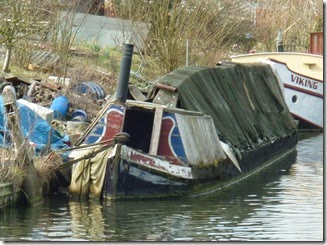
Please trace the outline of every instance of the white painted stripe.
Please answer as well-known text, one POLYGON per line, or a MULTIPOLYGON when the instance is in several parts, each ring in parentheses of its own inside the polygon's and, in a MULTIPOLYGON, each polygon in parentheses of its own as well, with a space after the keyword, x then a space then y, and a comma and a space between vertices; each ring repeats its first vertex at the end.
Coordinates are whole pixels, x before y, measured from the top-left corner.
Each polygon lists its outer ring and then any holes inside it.
POLYGON ((174 176, 186 179, 194 179, 192 172, 190 167, 182 166, 171 164, 167 161, 142 153, 124 145, 121 149, 121 158, 129 162, 132 162, 139 165, 162 172, 170 174, 174 176))

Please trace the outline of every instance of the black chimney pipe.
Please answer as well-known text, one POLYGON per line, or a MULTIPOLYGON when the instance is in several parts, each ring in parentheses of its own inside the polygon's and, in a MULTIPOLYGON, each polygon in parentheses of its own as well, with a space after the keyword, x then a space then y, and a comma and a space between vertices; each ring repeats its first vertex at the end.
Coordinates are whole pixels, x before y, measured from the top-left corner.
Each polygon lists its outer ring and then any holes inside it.
POLYGON ((125 103, 127 98, 128 87, 132 60, 133 50, 134 45, 130 44, 125 44, 123 48, 123 52, 122 57, 120 71, 117 88, 116 97, 116 101, 118 101, 122 103, 125 103))

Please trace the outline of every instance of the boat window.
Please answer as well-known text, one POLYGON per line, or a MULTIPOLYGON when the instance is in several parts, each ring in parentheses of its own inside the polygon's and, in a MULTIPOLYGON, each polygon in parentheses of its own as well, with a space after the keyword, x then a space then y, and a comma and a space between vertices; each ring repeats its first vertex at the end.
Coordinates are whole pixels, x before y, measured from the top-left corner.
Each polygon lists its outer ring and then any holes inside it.
POLYGON ((297 102, 297 97, 298 96, 294 95, 292 97, 292 102, 295 103, 297 102))
POLYGON ((148 110, 141 108, 130 108, 126 110, 124 124, 123 132, 127 133, 131 136, 129 142, 126 143, 127 146, 137 149, 141 150, 146 153, 150 152, 149 151, 151 139, 152 130, 154 117, 154 113, 152 110, 148 110))

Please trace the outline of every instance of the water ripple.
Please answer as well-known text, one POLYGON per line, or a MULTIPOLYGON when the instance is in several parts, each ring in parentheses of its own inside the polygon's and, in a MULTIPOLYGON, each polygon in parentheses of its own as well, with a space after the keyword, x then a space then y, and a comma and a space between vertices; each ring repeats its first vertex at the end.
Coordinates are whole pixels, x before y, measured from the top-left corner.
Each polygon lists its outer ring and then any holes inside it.
POLYGON ((77 202, 70 200, 66 197, 52 197, 39 207, 22 209, 10 209, 0 214, 0 240, 15 241, 220 241, 323 241, 323 139, 321 135, 300 140, 298 144, 296 160, 292 162, 283 162, 271 169, 257 176, 249 178, 240 185, 222 192, 192 199, 178 200, 137 201, 105 203, 89 202, 77 202))

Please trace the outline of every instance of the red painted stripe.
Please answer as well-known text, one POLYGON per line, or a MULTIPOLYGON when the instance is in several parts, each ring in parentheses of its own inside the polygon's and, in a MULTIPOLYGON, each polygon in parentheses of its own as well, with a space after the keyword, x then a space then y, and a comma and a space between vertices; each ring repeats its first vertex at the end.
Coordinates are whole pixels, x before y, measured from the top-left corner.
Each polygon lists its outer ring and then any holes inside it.
POLYGON ((292 89, 290 90, 294 90, 308 94, 316 97, 323 98, 324 96, 318 93, 313 92, 305 89, 300 88, 296 86, 294 86, 287 84, 284 83, 284 87, 287 88, 292 89))
POLYGON ((290 72, 291 70, 291 72, 303 77, 304 77, 314 80, 318 82, 323 83, 323 80, 321 80, 311 77, 304 75, 294 71, 288 67, 288 65, 284 62, 282 62, 272 58, 270 58, 268 59, 277 63, 285 65, 290 72))

